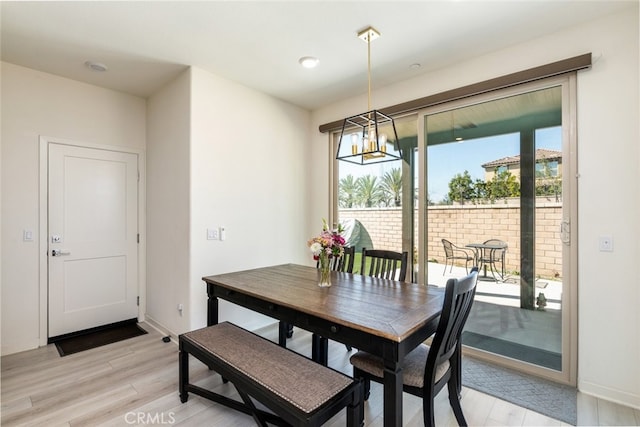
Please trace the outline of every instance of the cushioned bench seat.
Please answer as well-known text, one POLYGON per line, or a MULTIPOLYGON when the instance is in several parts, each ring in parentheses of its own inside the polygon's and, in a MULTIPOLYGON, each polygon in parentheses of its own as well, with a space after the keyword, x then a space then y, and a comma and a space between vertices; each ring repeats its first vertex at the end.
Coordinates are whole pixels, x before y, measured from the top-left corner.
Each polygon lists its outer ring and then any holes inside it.
POLYGON ((363 389, 361 383, 339 372, 316 363, 309 359, 228 322, 215 325, 180 335, 179 390, 182 403, 187 401, 189 392, 194 393, 252 415, 260 426, 267 422, 283 425, 321 425, 341 410, 347 407, 347 426, 362 426, 363 389), (188 367, 189 353, 235 385, 245 404, 189 383, 188 367), (278 416, 259 410, 255 407, 249 396, 260 402, 278 416))

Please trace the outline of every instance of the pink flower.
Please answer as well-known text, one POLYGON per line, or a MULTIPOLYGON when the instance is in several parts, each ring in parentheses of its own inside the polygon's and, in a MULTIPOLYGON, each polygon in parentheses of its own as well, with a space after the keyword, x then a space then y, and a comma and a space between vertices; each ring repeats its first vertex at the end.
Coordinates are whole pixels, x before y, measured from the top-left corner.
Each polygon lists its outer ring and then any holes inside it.
POLYGON ((330 230, 325 220, 323 218, 323 229, 319 236, 312 238, 308 241, 308 245, 313 255, 314 260, 318 260, 320 254, 324 252, 329 257, 338 257, 343 255, 344 247, 346 242, 344 238, 341 234, 344 230, 340 224, 336 229, 330 230))

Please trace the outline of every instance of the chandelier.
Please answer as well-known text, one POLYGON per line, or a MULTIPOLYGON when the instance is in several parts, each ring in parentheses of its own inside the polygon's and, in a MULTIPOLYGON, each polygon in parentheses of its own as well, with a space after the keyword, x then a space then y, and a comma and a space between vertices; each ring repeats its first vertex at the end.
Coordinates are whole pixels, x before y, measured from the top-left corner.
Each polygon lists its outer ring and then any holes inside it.
POLYGON ((371 42, 381 35, 375 28, 370 27, 358 33, 358 37, 367 43, 368 55, 368 105, 367 112, 350 117, 344 119, 337 152, 336 159, 362 165, 402 159, 395 123, 391 117, 377 110, 371 110, 371 42))

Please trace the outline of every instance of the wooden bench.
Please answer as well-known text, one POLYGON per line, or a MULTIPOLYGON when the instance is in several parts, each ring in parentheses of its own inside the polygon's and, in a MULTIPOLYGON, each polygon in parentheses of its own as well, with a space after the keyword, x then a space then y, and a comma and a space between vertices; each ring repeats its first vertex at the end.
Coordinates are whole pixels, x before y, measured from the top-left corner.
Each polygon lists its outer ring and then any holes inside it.
POLYGON ((267 422, 278 425, 319 426, 347 407, 347 425, 354 427, 363 425, 364 404, 362 383, 339 372, 314 362, 307 358, 228 322, 224 322, 212 326, 179 335, 179 390, 181 402, 186 402, 190 392, 251 415, 259 425, 266 426, 267 422), (189 383, 189 354, 201 361, 235 386, 244 403, 189 383), (251 397, 273 412, 257 409, 251 397))

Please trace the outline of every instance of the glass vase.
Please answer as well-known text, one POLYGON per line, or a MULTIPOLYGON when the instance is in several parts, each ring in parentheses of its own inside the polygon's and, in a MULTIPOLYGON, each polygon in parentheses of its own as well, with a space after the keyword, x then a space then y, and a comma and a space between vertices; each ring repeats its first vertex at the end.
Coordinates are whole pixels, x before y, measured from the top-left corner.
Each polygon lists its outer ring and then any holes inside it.
POLYGON ((324 254, 320 254, 319 261, 319 279, 318 286, 323 287, 328 287, 332 285, 331 280, 331 275, 329 259, 328 255, 323 253, 324 254))

